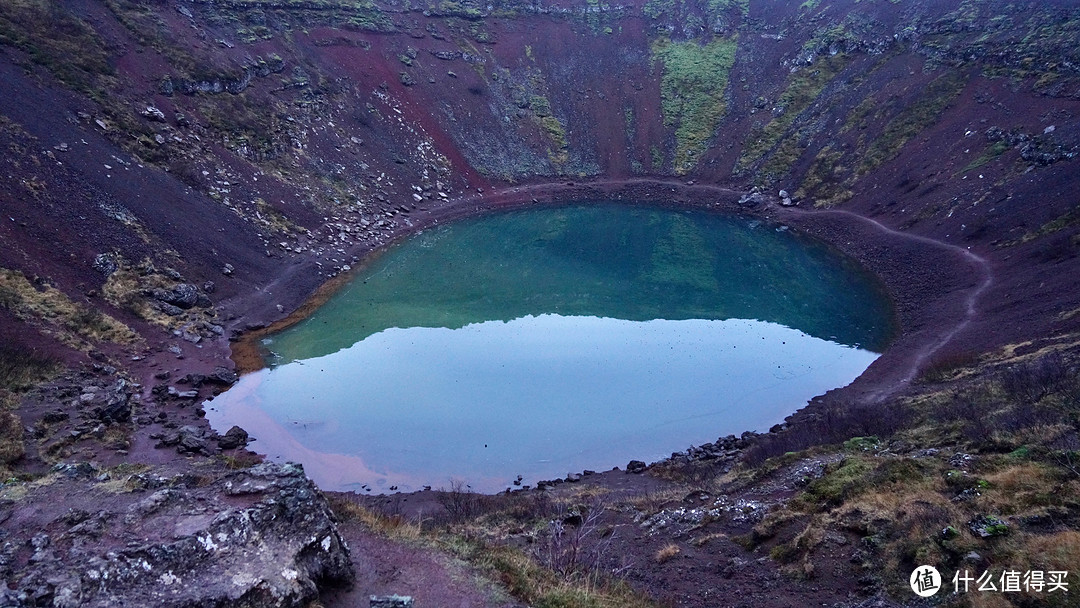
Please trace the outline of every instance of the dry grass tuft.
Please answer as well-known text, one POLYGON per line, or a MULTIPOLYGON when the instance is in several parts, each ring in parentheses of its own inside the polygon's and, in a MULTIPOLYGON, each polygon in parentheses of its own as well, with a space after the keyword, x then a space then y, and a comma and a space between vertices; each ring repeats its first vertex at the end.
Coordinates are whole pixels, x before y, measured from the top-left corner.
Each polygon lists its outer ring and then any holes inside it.
POLYGON ((9 412, 0 412, 0 471, 6 478, 10 473, 9 466, 25 454, 25 445, 23 439, 23 429, 20 418, 16 414, 9 412))
POLYGON ((383 515, 370 510, 344 497, 333 495, 326 495, 327 500, 336 516, 343 521, 355 521, 363 524, 373 531, 388 537, 403 540, 418 540, 422 535, 422 522, 409 522, 399 515, 383 515))
POLYGON ((1034 564, 1045 570, 1075 570, 1080 562, 1080 532, 1073 530, 1067 530, 1043 536, 1035 536, 1027 540, 1024 548, 1026 553, 1031 556, 1034 564))
POLYGON ((74 302, 66 294, 48 284, 37 288, 20 272, 0 268, 0 307, 6 308, 19 318, 29 323, 41 326, 44 332, 55 336, 62 342, 74 348, 88 350, 93 342, 111 342, 119 344, 131 344, 139 341, 139 336, 125 324, 93 308, 74 302))
POLYGON ((655 561, 659 564, 662 564, 667 562, 679 555, 681 551, 679 547, 673 543, 671 543, 659 549, 654 556, 655 561))
POLYGON ((713 540, 719 540, 728 538, 728 535, 724 533, 710 533, 693 539, 689 542, 696 547, 701 547, 713 540))

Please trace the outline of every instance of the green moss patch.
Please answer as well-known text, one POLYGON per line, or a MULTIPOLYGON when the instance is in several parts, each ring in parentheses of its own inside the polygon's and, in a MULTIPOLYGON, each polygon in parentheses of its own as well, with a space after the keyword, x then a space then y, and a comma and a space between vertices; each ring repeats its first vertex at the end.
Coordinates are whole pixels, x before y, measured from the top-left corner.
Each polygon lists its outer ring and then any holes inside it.
POLYGON ((662 63, 661 95, 664 125, 675 128, 676 143, 674 165, 674 172, 681 175, 690 171, 707 147, 727 109, 724 97, 737 46, 737 37, 718 38, 704 45, 695 41, 675 42, 662 38, 652 44, 652 59, 662 63))

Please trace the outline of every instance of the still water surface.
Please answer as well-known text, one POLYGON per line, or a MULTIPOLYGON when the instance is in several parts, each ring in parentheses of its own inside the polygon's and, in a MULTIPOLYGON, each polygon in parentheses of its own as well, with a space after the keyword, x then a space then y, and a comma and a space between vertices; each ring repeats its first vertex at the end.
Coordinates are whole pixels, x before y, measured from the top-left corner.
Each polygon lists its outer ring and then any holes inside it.
POLYGON ((622 466, 630 459, 652 460, 730 433, 767 429, 820 393, 851 382, 877 357, 894 332, 888 303, 878 285, 851 263, 817 243, 778 227, 742 218, 652 208, 595 204, 492 215, 429 229, 375 259, 310 318, 264 341, 268 368, 243 377, 238 385, 206 405, 211 422, 221 432, 238 423, 258 439, 251 448, 275 458, 299 461, 323 488, 368 491, 449 487, 453 478, 485 492, 503 489, 521 474, 527 484, 577 471, 622 466))

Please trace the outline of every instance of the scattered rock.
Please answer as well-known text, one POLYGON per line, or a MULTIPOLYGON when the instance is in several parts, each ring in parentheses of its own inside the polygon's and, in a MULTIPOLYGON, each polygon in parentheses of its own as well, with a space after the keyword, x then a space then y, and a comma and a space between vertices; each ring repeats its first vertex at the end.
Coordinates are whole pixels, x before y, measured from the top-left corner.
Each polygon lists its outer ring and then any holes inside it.
POLYGON ((241 448, 247 446, 249 439, 249 435, 245 430, 238 426, 233 425, 224 435, 217 438, 218 445, 221 449, 226 450, 241 448))
MULTIPOLYGON (((20 541, 42 559, 27 562, 7 577, 9 584, 0 593, 0 605, 21 608, 40 606, 99 608, 115 606, 134 606, 239 608, 243 606, 281 608, 307 605, 318 599, 317 581, 347 583, 353 576, 348 549, 338 533, 326 501, 297 465, 268 463, 200 482, 179 477, 156 479, 169 486, 141 499, 130 493, 121 495, 124 518, 110 526, 110 513, 74 514, 69 521, 84 529, 52 537, 40 532, 31 536, 28 530, 20 541), (263 489, 244 498, 224 501, 226 485, 242 480, 256 483, 263 489), (78 533, 102 538, 92 544, 75 540, 78 533), (163 520, 176 522, 175 528, 162 529, 163 520), (191 505, 207 505, 192 513, 191 505)), ((56 482, 66 492, 85 492, 84 482, 65 478, 56 482)), ((157 477, 144 474, 130 478, 128 486, 137 485, 137 478, 157 477)))
POLYGON ((158 443, 155 447, 159 448, 168 447, 175 447, 178 453, 185 454, 194 454, 213 455, 213 451, 209 446, 208 440, 203 431, 193 426, 186 425, 176 430, 170 431, 162 435, 158 443))
POLYGON ((738 205, 749 207, 755 207, 763 204, 767 202, 767 197, 759 193, 750 193, 742 196, 738 201, 738 205))
POLYGON ((213 372, 205 377, 205 382, 227 386, 237 383, 238 378, 237 374, 231 370, 221 366, 217 366, 213 372))
POLYGON ((59 463, 53 466, 52 471, 53 472, 66 477, 74 479, 89 479, 97 475, 99 471, 94 465, 86 462, 80 463, 59 463))
POLYGON ((160 289, 153 290, 153 297, 157 300, 164 303, 178 307, 185 310, 194 307, 199 300, 199 293, 197 288, 193 285, 185 283, 180 283, 170 290, 160 289))
POLYGON ((957 452, 949 461, 950 466, 963 470, 967 470, 975 461, 976 457, 970 454, 957 452))
POLYGON ((53 411, 45 413, 41 419, 46 423, 54 423, 66 420, 71 416, 68 413, 61 410, 53 410, 53 411))
POLYGON ((1007 131, 995 126, 989 128, 986 132, 987 140, 994 142, 1003 142, 1009 147, 1018 149, 1023 160, 1038 166, 1047 166, 1059 161, 1076 158, 1080 152, 1075 148, 1067 148, 1052 140, 1051 136, 1056 129, 1052 126, 1045 129, 1041 135, 1031 135, 1017 128, 1007 131))
POLYGON ((411 608, 414 604, 411 596, 399 596, 395 594, 391 596, 370 596, 370 608, 411 608))
POLYGON ((183 315, 183 309, 174 305, 159 301, 155 303, 155 308, 166 314, 170 316, 179 316, 183 315))
POLYGON ((967 488, 955 496, 951 500, 954 502, 965 502, 980 497, 982 493, 976 488, 967 488))
POLYGON ((157 122, 166 122, 166 115, 159 109, 151 105, 147 105, 140 113, 141 115, 150 120, 157 122))
POLYGON ((174 399, 194 399, 198 398, 198 390, 179 391, 175 386, 169 386, 166 392, 167 396, 174 399))
POLYGON ((1007 535, 1009 532, 1009 526, 1003 521, 996 516, 988 515, 980 515, 968 522, 969 527, 976 536, 983 539, 1007 535))
POLYGON ((93 264, 94 269, 97 270, 107 277, 114 273, 119 268, 119 263, 115 254, 111 253, 103 253, 95 256, 93 264))
POLYGON ((983 557, 978 553, 974 551, 970 551, 963 556, 961 561, 967 563, 978 564, 983 561, 983 557))

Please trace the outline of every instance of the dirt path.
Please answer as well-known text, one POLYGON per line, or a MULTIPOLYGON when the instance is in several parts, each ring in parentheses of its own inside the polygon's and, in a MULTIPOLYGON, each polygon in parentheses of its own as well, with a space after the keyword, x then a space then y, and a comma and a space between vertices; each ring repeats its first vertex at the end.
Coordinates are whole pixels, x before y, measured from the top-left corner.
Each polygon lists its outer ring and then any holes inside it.
POLYGON ((990 261, 967 248, 920 235, 904 232, 888 227, 875 219, 845 210, 818 210, 810 211, 802 209, 783 208, 780 215, 798 217, 813 214, 819 217, 844 217, 872 226, 874 230, 893 237, 935 248, 943 249, 961 257, 977 267, 981 276, 979 282, 967 291, 963 301, 964 315, 951 327, 943 327, 939 336, 924 342, 911 353, 905 372, 894 384, 882 386, 867 395, 870 401, 875 403, 884 401, 907 387, 918 374, 924 364, 970 325, 978 313, 978 305, 981 298, 994 282, 994 276, 990 261))
POLYGON ((225 303, 237 315, 232 328, 247 335, 233 347, 233 359, 242 371, 251 371, 262 366, 256 343, 264 334, 279 330, 308 316, 364 265, 363 261, 401 240, 436 225, 486 213, 562 204, 586 200, 601 200, 733 213, 789 224, 851 256, 885 283, 899 311, 901 332, 891 346, 850 388, 842 389, 864 402, 881 402, 905 389, 932 358, 957 339, 978 315, 980 298, 994 282, 990 260, 962 247, 888 227, 877 220, 848 210, 785 208, 775 203, 739 204, 745 192, 711 184, 668 179, 637 178, 588 181, 543 182, 485 189, 438 207, 411 212, 408 223, 380 236, 379 241, 362 241, 354 244, 347 254, 362 259, 351 271, 319 284, 314 283, 315 258, 301 258, 283 270, 278 278, 258 291, 225 303), (273 307, 266 294, 295 294, 285 316, 273 307), (310 294, 297 299, 298 292, 310 294), (252 327, 267 327, 247 332, 252 327))

